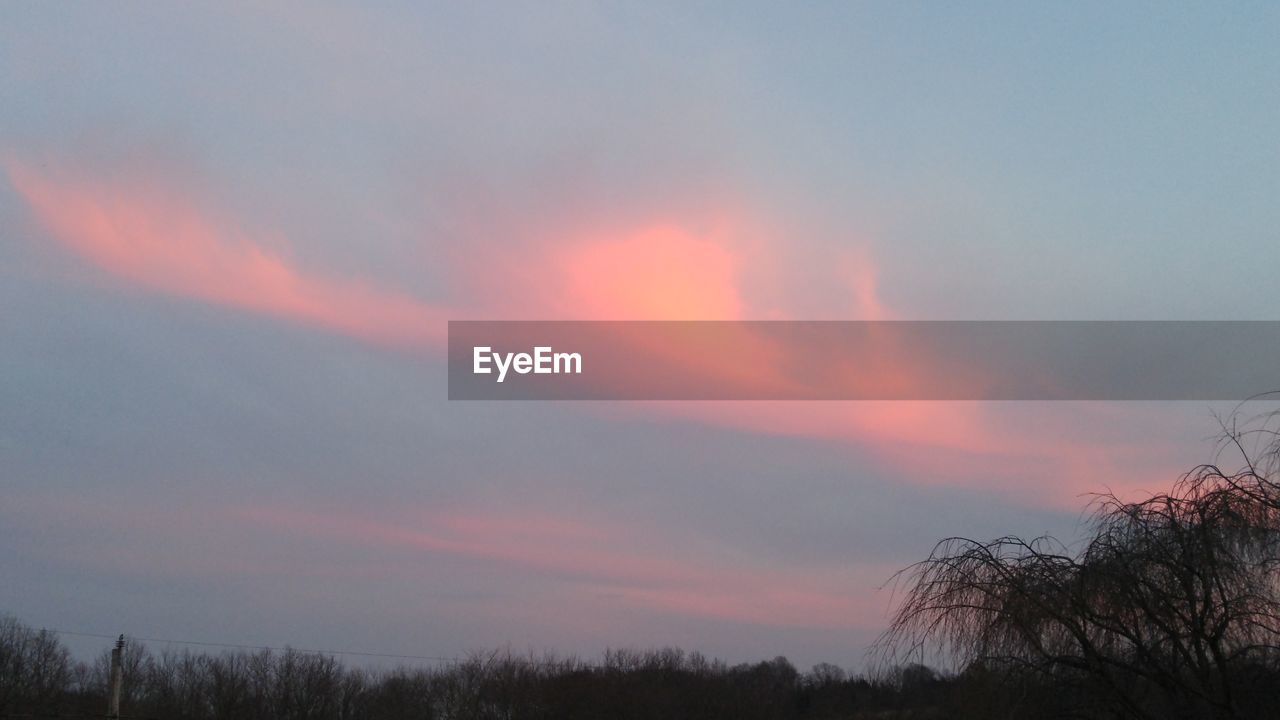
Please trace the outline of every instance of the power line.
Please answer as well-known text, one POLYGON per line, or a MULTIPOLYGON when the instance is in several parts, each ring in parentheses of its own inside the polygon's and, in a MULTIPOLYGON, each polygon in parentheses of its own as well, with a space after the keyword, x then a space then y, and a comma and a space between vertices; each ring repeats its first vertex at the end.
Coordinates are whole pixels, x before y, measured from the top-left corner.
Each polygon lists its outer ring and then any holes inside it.
MULTIPOLYGON (((263 651, 284 652, 290 650, 297 652, 312 654, 349 656, 409 660, 433 662, 459 662, 458 657, 414 655, 344 650, 309 649, 287 646, 283 647, 202 641, 145 637, 125 634, 128 638, 140 641, 165 644, 263 651)), ((85 637, 114 640, 119 636, 99 633, 63 630, 55 628, 44 628, 51 632, 62 635, 85 637)))
MULTIPOLYGON (((462 663, 464 659, 457 656, 435 656, 344 650, 310 649, 288 646, 273 646, 147 637, 124 633, 125 638, 149 643, 260 651, 284 652, 291 651, 310 654, 406 660, 441 663, 462 663)), ((121 635, 65 630, 46 627, 42 629, 56 634, 83 637, 105 639, 115 641, 121 635)), ((581 668, 596 670, 605 670, 610 669, 606 664, 586 662, 574 656, 569 658, 581 668)))

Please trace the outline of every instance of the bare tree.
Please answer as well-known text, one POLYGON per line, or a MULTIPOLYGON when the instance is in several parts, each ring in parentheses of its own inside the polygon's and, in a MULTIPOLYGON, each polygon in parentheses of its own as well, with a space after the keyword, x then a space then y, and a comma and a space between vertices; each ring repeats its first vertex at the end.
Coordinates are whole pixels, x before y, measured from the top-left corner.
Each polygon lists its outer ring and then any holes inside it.
POLYGON ((73 669, 69 654, 54 634, 46 630, 35 630, 8 616, 0 616, 0 714, 53 704, 63 689, 73 680, 73 669))
POLYGON ((928 558, 899 574, 907 591, 878 647, 882 662, 933 651, 962 666, 995 669, 1006 677, 1029 676, 1041 683, 1068 690, 1056 696, 1061 712, 1139 718, 1220 718, 1261 717, 1276 697, 1280 635, 1280 494, 1275 481, 1280 455, 1272 433, 1256 463, 1245 433, 1227 432, 1226 447, 1242 456, 1242 469, 1227 473, 1215 464, 1196 468, 1168 491, 1133 503, 1108 494, 1096 498, 1085 543, 1075 550, 1051 538, 1004 537, 984 542, 955 537, 941 541, 928 558))

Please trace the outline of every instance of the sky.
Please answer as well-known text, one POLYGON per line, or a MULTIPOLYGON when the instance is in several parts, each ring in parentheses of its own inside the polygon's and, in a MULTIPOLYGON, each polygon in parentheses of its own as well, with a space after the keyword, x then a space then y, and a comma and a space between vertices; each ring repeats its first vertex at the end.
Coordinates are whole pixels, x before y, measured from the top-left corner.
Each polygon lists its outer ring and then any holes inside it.
MULTIPOLYGON (((1211 454, 1222 403, 482 403, 448 402, 443 344, 447 319, 891 319, 1280 320, 1280 294, 1272 292, 1280 250, 1280 12, 1274 4, 816 3, 790 7, 749 3, 230 4, 0 4, 0 547, 0 609, 34 625, 88 633, 437 656, 495 647, 595 655, 605 648, 676 645, 739 662, 777 656, 859 667, 894 602, 888 579, 944 537, 1050 533, 1076 539, 1088 492, 1158 490, 1211 454)), ((79 652, 97 652, 105 640, 68 638, 79 652)))

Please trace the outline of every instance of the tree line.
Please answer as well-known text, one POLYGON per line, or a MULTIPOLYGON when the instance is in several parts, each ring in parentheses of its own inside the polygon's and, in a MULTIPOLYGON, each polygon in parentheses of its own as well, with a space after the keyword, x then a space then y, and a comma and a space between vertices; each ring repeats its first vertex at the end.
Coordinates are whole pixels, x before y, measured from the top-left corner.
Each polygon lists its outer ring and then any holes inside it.
MULTIPOLYGON (((122 717, 168 720, 555 720, 685 718, 690 720, 882 717, 903 713, 932 718, 954 683, 925 667, 908 667, 882 678, 852 676, 836 665, 822 664, 802 673, 783 657, 755 663, 733 665, 676 649, 610 650, 594 663, 571 657, 515 655, 492 651, 436 666, 379 670, 348 666, 329 655, 293 650, 226 651, 218 653, 164 650, 154 653, 142 643, 126 638, 123 650, 122 717)), ((52 631, 36 630, 10 617, 0 619, 0 717, 102 717, 106 708, 110 667, 109 650, 90 662, 76 661, 52 631)))

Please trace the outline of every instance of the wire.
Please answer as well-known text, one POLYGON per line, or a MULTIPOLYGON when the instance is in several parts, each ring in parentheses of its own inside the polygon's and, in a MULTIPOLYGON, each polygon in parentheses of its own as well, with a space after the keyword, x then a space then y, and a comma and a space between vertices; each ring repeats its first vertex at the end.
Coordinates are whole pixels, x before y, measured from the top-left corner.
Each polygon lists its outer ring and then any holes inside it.
MULTIPOLYGON (((147 637, 125 633, 124 638, 145 642, 163 644, 262 651, 283 652, 291 651, 309 654, 407 660, 440 663, 460 663, 465 660, 457 656, 435 656, 344 650, 310 649, 287 646, 282 647, 276 646, 257 645, 147 637)), ((104 639, 116 641, 121 635, 64 630, 46 627, 41 629, 57 634, 62 635, 104 639)), ((595 670, 606 670, 611 668, 604 664, 587 662, 572 658, 579 668, 595 670)))
MULTIPOLYGON (((125 633, 125 637, 140 641, 165 644, 265 651, 282 652, 290 650, 303 653, 314 654, 409 660, 432 662, 459 662, 459 657, 413 655, 344 650, 306 649, 287 646, 283 647, 171 639, 135 636, 125 633)), ((44 628, 51 632, 62 635, 96 638, 115 640, 119 635, 62 630, 54 628, 44 628)))

